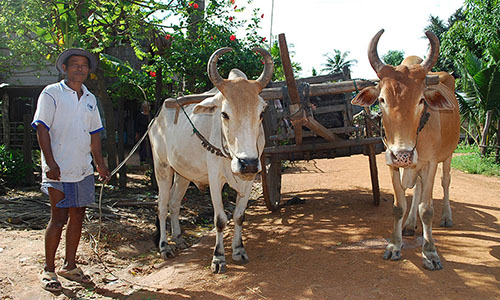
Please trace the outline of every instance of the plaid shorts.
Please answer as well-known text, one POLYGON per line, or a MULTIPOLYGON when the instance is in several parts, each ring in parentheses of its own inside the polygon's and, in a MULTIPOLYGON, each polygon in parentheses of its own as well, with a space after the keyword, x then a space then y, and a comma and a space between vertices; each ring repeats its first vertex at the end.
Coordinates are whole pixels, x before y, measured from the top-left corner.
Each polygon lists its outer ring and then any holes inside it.
POLYGON ((84 207, 89 205, 95 202, 95 182, 93 174, 86 177, 80 182, 43 182, 41 186, 41 191, 48 195, 48 188, 53 188, 60 191, 65 194, 65 198, 60 201, 55 206, 59 208, 80 207, 84 207))

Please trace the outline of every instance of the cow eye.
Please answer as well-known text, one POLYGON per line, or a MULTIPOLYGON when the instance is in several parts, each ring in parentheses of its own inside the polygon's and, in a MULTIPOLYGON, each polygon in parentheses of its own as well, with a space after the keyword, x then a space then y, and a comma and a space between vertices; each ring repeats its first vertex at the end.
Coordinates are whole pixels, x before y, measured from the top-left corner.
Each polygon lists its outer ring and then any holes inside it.
POLYGON ((379 97, 378 100, 380 103, 385 103, 385 99, 381 97, 379 97))
POLYGON ((229 120, 229 117, 227 113, 223 112, 221 114, 224 119, 229 120))
POLYGON ((425 99, 426 98, 422 97, 419 102, 420 105, 424 104, 425 100, 425 99))

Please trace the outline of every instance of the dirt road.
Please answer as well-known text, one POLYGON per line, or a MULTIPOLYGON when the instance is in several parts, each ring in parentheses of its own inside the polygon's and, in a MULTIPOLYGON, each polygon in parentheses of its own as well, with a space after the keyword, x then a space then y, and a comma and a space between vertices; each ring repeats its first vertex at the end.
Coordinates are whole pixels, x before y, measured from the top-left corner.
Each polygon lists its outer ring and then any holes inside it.
MULTIPOLYGON (((215 238, 212 232, 197 244, 164 263, 155 257, 142 263, 140 269, 150 268, 145 276, 130 271, 133 266, 127 266, 115 275, 145 286, 133 285, 122 280, 106 283, 102 282, 103 271, 95 271, 94 278, 99 278, 96 288, 87 292, 87 296, 79 299, 454 299, 500 299, 500 179, 466 174, 453 169, 450 195, 454 224, 454 228, 439 228, 442 192, 439 169, 434 191, 435 211, 433 235, 445 269, 433 272, 423 269, 421 259, 421 228, 420 223, 414 237, 406 237, 402 261, 383 261, 382 254, 392 228, 392 190, 388 171, 384 165, 383 156, 379 155, 378 161, 382 200, 379 207, 373 206, 367 157, 361 156, 301 163, 290 169, 283 176, 283 196, 285 201, 297 195, 305 200, 304 204, 285 206, 278 212, 272 213, 267 210, 261 200, 248 209, 244 230, 244 243, 251 262, 241 267, 230 261, 231 249, 232 223, 228 227, 225 244, 228 269, 226 274, 212 274, 209 267, 215 238)), ((63 299, 76 295, 69 290, 60 295, 53 295, 40 289, 35 273, 41 267, 42 231, 20 232, 8 231, 1 232, 0 247, 6 248, 0 254, 0 294, 7 292, 1 299, 63 299), (23 255, 33 255, 38 261, 27 263, 23 255)))

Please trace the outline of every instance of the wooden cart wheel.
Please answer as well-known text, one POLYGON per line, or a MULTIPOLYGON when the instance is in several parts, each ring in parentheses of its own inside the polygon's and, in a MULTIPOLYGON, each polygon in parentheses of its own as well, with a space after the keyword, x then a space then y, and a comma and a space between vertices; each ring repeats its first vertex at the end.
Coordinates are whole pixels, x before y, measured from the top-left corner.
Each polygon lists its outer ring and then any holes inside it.
POLYGON ((274 211, 278 210, 281 199, 281 161, 273 161, 272 159, 267 164, 264 155, 261 161, 263 165, 261 174, 263 193, 264 198, 266 206, 269 210, 274 211))

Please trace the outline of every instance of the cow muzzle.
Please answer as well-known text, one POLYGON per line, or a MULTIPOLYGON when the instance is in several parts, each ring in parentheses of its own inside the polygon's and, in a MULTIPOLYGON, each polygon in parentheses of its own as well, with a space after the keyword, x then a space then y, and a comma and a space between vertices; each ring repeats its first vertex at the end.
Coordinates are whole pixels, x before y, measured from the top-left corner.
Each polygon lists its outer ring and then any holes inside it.
POLYGON ((255 174, 259 172, 259 160, 257 159, 246 159, 238 158, 238 164, 240 173, 245 174, 255 174))
POLYGON ((387 165, 389 165, 393 167, 401 168, 405 168, 412 167, 415 163, 416 165, 417 158, 417 154, 415 150, 416 149, 408 150, 397 150, 395 151, 388 149, 386 151, 386 161, 387 165))
POLYGON ((232 172, 239 177, 244 180, 253 180, 255 176, 260 170, 260 163, 259 159, 253 158, 243 158, 239 157, 237 158, 233 158, 232 163, 232 172))

